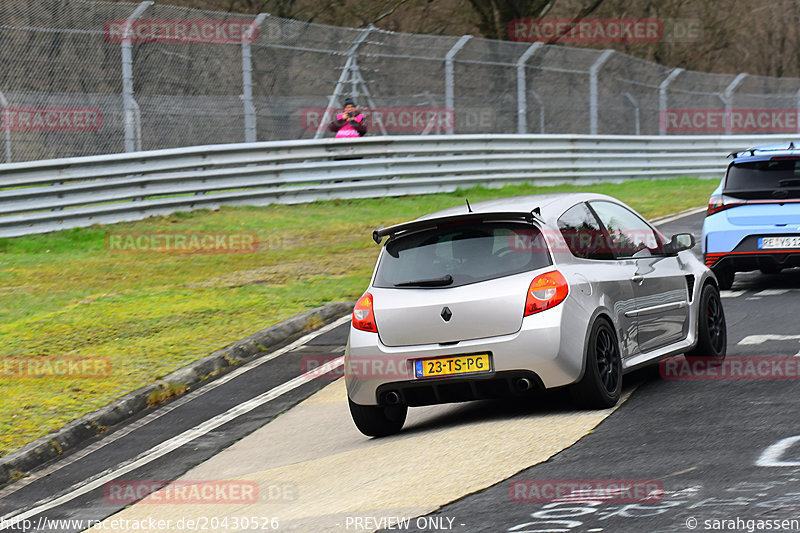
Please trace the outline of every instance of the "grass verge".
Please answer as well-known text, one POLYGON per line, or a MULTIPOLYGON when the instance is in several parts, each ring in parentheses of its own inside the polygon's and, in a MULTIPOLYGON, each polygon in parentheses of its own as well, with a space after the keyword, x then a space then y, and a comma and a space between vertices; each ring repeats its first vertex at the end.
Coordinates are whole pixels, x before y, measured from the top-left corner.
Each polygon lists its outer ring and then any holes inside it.
POLYGON ((450 194, 324 202, 289 206, 235 207, 157 217, 141 221, 0 240, 0 382, 0 456, 7 453, 111 401, 221 347, 275 323, 331 301, 355 299, 365 290, 379 249, 371 239, 371 230, 380 225, 389 225, 447 207, 499 197, 562 191, 592 191, 614 195, 651 218, 703 205, 717 182, 690 178, 576 186, 537 187, 525 184, 495 189, 477 188, 450 194), (255 232, 259 245, 255 254, 171 254, 147 252, 121 253, 109 250, 108 233, 255 232), (111 372, 104 376, 28 377, 8 368, 16 359, 43 361, 78 358, 109 362, 111 372))

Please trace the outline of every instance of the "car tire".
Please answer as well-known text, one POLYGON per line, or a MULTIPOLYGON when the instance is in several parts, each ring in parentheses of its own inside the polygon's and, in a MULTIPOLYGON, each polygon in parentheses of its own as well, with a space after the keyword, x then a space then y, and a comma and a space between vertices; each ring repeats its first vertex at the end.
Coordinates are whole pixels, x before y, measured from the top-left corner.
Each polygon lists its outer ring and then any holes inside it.
POLYGON ((724 311, 718 291, 712 284, 707 284, 703 287, 700 297, 698 318, 697 343, 694 349, 686 353, 686 357, 702 357, 721 361, 725 359, 727 348, 727 332, 724 311))
POLYGON ((735 272, 727 269, 721 269, 719 270, 713 270, 713 271, 717 278, 718 285, 720 290, 731 290, 735 277, 735 272))
POLYGON ((622 382, 622 363, 619 345, 615 332, 608 320, 600 318, 593 325, 585 353, 585 365, 584 374, 580 381, 571 387, 571 394, 574 402, 581 407, 593 409, 600 409, 615 406, 621 396, 622 382))
POLYGON ((382 437, 398 433, 402 428, 406 418, 408 407, 404 405, 379 406, 373 406, 356 404, 348 398, 349 407, 352 419, 360 432, 367 436, 376 437, 382 437))

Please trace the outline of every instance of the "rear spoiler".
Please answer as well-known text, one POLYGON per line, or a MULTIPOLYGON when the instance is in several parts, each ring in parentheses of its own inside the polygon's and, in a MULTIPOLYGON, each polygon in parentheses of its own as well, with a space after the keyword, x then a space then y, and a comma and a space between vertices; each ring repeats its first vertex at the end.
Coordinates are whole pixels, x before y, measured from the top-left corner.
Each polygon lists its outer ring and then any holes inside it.
POLYGON ((498 222, 502 221, 513 222, 524 222, 532 225, 536 221, 542 221, 539 207, 529 212, 497 212, 479 213, 473 212, 445 217, 420 220, 416 220, 387 227, 380 227, 374 230, 372 236, 374 241, 379 245, 385 236, 392 238, 419 231, 449 225, 465 223, 470 221, 481 222, 498 222))
POLYGON ((749 153, 751 157, 757 155, 756 152, 768 152, 791 151, 797 149, 793 141, 791 141, 787 144, 783 143, 783 144, 770 145, 751 147, 745 150, 739 151, 734 151, 728 154, 728 158, 736 158, 741 157, 749 153))

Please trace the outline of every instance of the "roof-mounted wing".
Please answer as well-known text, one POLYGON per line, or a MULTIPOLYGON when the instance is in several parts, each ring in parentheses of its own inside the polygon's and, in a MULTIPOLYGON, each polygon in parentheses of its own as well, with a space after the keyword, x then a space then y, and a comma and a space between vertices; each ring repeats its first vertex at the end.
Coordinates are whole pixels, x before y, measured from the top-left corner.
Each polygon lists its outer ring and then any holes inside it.
POLYGON ((736 158, 746 156, 755 156, 762 152, 769 152, 790 151, 798 149, 793 141, 787 142, 789 143, 751 147, 745 150, 731 152, 728 157, 736 158))
POLYGON ((373 240, 379 244, 385 236, 393 238, 415 232, 444 226, 474 222, 482 223, 487 222, 523 222, 532 224, 537 220, 541 220, 537 209, 530 212, 496 212, 478 213, 474 212, 444 217, 411 221, 384 228, 380 227, 373 231, 373 240))

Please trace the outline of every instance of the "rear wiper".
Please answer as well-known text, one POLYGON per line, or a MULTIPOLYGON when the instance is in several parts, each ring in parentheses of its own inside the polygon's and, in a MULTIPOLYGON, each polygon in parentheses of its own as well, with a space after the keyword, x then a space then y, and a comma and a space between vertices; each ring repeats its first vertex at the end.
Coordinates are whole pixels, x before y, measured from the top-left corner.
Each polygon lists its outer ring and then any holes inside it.
POLYGON ((432 287, 449 285, 453 283, 453 277, 449 274, 442 277, 432 279, 413 281, 403 282, 394 284, 395 287, 414 286, 432 287))
POLYGON ((787 180, 782 180, 778 182, 781 187, 800 186, 800 179, 785 179, 787 180))

